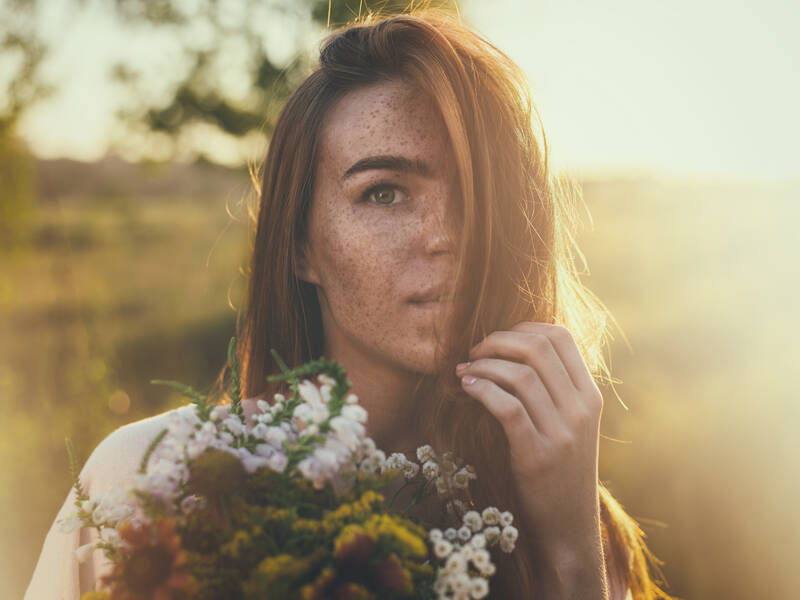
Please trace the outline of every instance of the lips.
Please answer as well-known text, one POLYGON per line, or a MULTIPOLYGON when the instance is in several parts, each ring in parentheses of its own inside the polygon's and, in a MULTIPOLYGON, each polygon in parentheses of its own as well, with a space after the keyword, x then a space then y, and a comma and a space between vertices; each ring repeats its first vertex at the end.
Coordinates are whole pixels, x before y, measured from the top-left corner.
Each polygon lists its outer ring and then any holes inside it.
POLYGON ((450 291, 449 287, 445 284, 441 284, 434 286, 430 286, 427 288, 419 291, 407 299, 412 303, 422 303, 446 300, 452 299, 454 297, 449 293, 450 291))
POLYGON ((451 300, 453 296, 435 296, 426 298, 409 300, 409 302, 417 304, 444 301, 451 300))

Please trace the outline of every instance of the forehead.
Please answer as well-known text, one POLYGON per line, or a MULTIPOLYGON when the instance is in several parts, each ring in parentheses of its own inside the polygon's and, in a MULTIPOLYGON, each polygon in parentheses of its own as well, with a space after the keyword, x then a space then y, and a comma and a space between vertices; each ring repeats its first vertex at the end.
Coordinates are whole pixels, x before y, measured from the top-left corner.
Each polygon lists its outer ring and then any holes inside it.
POLYGON ((362 158, 369 156, 393 154, 422 159, 437 167, 442 163, 448 146, 446 129, 440 114, 431 100, 424 94, 409 84, 398 80, 391 80, 362 87, 347 93, 338 100, 326 117, 322 132, 322 161, 340 175, 350 166, 362 158))

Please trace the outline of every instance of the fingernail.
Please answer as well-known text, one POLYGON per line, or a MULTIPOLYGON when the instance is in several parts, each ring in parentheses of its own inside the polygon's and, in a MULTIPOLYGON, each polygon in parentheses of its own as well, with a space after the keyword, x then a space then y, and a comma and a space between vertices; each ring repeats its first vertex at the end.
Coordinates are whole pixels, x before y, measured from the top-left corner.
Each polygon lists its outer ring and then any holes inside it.
POLYGON ((473 376, 467 375, 462 378, 462 382, 466 385, 470 385, 474 383, 477 379, 473 376))
POLYGON ((461 371, 468 367, 471 363, 472 362, 464 362, 457 364, 457 366, 456 367, 457 371, 461 371))

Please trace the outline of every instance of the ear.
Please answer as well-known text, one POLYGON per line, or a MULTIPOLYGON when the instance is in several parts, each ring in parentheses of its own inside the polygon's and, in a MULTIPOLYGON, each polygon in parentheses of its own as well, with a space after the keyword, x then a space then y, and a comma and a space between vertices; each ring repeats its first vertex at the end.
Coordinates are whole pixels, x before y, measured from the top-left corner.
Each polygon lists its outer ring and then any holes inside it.
POLYGON ((308 251, 307 246, 304 242, 296 253, 295 256, 295 273, 298 278, 312 284, 319 285, 320 281, 317 273, 311 262, 308 258, 308 251))

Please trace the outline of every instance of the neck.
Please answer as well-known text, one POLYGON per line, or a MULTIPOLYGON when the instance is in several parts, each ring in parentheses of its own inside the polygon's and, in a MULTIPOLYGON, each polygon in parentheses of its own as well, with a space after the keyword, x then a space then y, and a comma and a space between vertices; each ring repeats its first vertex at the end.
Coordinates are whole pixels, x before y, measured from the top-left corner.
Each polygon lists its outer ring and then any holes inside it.
POLYGON ((350 391, 358 396, 360 405, 368 412, 367 433, 375 442, 377 446, 389 455, 393 452, 415 453, 417 446, 421 444, 421 426, 415 388, 422 374, 401 369, 395 364, 387 361, 352 344, 350 340, 336 334, 335 330, 326 336, 324 356, 337 362, 346 370, 348 378, 352 383, 350 391))
POLYGON ((422 443, 420 439, 421 431, 415 388, 420 375, 416 373, 399 371, 393 366, 372 358, 366 358, 363 354, 344 352, 337 353, 329 352, 328 356, 342 365, 352 383, 351 392, 358 396, 360 405, 368 412, 367 433, 375 442, 377 446, 388 454, 395 452, 402 452, 413 455, 418 445, 422 443))

